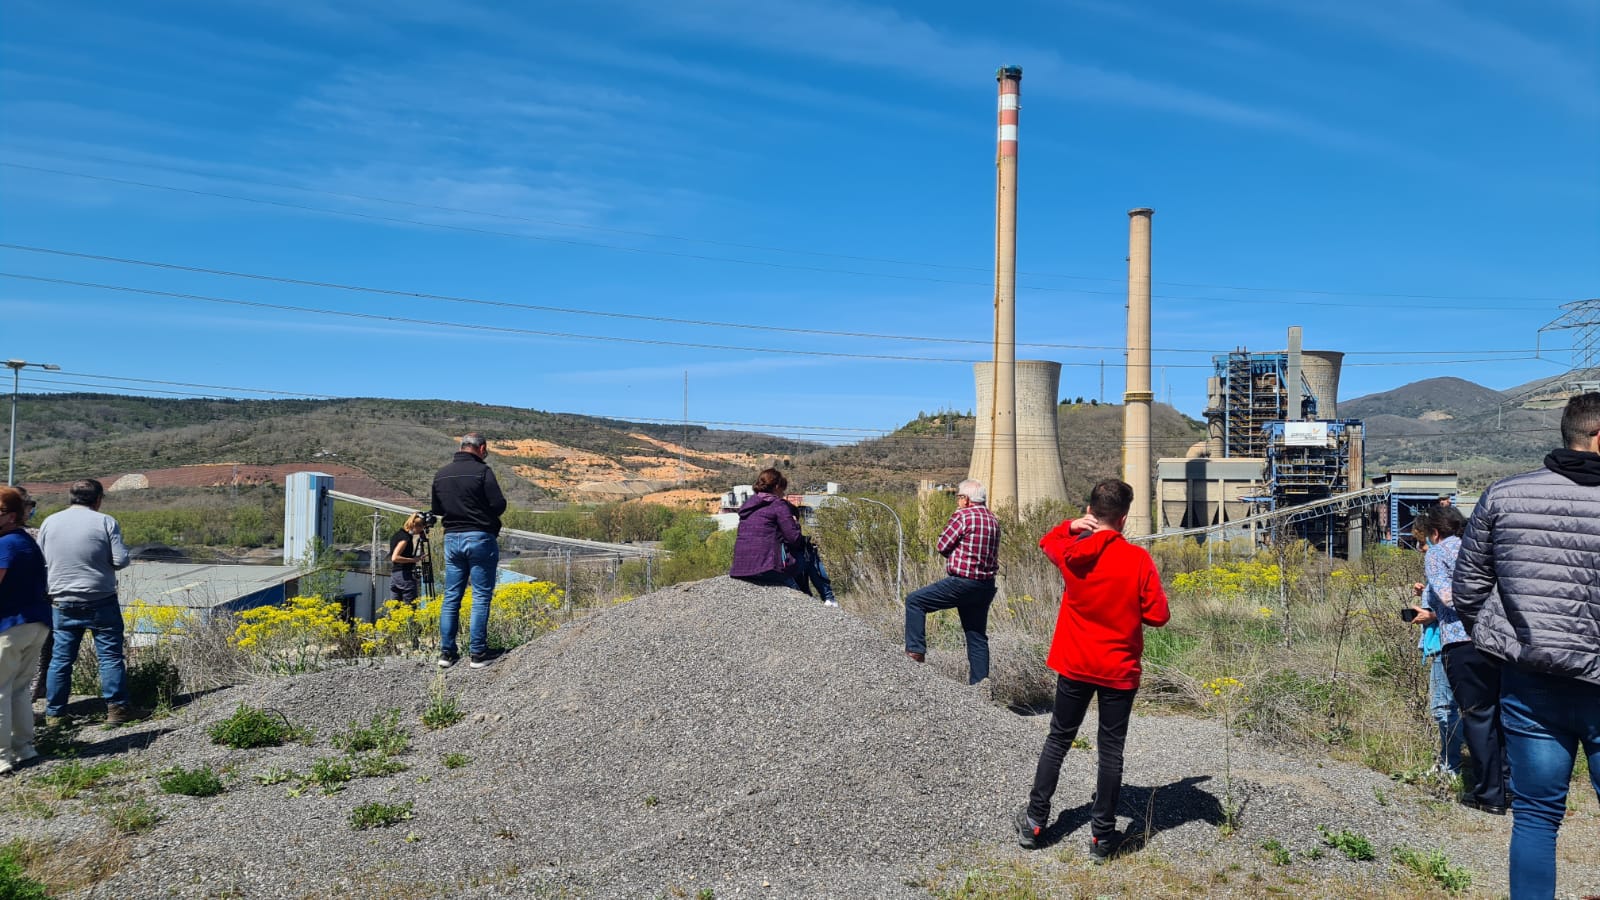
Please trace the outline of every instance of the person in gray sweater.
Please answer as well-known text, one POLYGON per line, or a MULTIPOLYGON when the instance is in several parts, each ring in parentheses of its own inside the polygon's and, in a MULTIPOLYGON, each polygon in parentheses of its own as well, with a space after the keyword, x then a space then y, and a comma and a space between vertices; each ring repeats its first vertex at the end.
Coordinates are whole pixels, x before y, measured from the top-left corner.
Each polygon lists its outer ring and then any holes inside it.
POLYGON ((1565 814, 1568 789, 1579 750, 1586 754, 1591 782, 1600 798, 1600 393, 1585 393, 1569 400, 1560 423, 1564 447, 1548 454, 1541 469, 1503 479, 1484 492, 1468 525, 1453 574, 1453 606, 1483 656, 1499 664, 1500 718, 1510 776, 1514 820, 1510 845, 1510 893, 1513 900, 1554 897, 1556 889, 1556 836, 1565 814))
POLYGON ((116 572, 131 562, 116 519, 99 512, 105 491, 100 482, 88 479, 74 483, 69 491, 70 506, 46 518, 39 530, 38 543, 43 551, 48 573, 48 591, 53 607, 53 647, 46 688, 46 724, 66 724, 72 672, 85 631, 93 634, 103 696, 107 704, 106 724, 124 724, 139 717, 128 703, 124 649, 124 625, 117 592, 116 572))

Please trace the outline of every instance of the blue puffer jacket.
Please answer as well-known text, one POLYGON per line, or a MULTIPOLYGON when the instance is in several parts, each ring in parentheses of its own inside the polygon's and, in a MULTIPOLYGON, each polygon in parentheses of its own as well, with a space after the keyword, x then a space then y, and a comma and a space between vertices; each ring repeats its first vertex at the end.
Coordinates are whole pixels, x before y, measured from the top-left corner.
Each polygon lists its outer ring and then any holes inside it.
POLYGON ((1478 648, 1486 654, 1530 670, 1600 685, 1600 476, 1600 456, 1557 450, 1543 469, 1510 477, 1491 486, 1482 496, 1467 527, 1453 577, 1453 605, 1469 629, 1478 648))

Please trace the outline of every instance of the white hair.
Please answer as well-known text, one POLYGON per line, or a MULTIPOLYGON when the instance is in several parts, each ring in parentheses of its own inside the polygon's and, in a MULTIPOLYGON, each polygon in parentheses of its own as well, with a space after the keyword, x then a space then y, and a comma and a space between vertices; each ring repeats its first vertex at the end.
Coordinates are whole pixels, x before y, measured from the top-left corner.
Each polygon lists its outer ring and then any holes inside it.
POLYGON ((982 482, 974 479, 968 479, 961 482, 957 488, 957 493, 968 498, 971 502, 979 504, 985 503, 987 498, 986 489, 982 482))

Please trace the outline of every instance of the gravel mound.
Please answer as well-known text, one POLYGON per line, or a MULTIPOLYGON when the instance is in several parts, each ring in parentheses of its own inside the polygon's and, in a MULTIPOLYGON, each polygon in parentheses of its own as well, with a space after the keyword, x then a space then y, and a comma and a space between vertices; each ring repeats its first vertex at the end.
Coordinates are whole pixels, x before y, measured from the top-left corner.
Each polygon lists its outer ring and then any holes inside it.
MULTIPOLYGON (((925 897, 957 859, 1019 857, 1010 823, 1027 790, 1047 721, 998 708, 982 693, 908 661, 899 647, 854 618, 789 591, 718 579, 674 587, 595 613, 476 671, 460 665, 443 676, 469 717, 432 733, 416 724, 437 671, 430 661, 392 660, 229 689, 192 703, 179 718, 116 733, 145 772, 204 763, 231 771, 226 793, 207 800, 165 795, 144 783, 165 821, 132 841, 134 859, 77 897, 467 896, 697 897, 925 897), (400 708, 413 736, 405 773, 355 780, 333 795, 257 783, 253 776, 276 767, 305 772, 317 758, 335 756, 331 735, 388 708, 400 708), (241 752, 210 744, 205 731, 241 702, 273 708, 318 734, 312 744, 241 752), (351 809, 369 801, 412 802, 415 818, 382 830, 352 830, 351 809), (440 760, 450 751, 467 754, 471 763, 451 770, 440 760)), ((1222 840, 1223 734, 1214 723, 1180 717, 1136 716, 1130 736, 1123 810, 1168 861, 1202 860, 1208 871, 1232 858, 1259 859, 1258 844, 1272 837, 1298 853, 1318 844, 1318 825, 1370 836, 1381 862, 1353 863, 1333 851, 1306 866, 1351 880, 1384 883, 1391 846, 1440 847, 1479 874, 1478 884, 1503 890, 1507 826, 1453 837, 1454 811, 1430 811, 1422 797, 1359 767, 1297 759, 1235 742, 1233 797, 1243 808, 1241 833, 1222 840)), ((1076 859, 1085 839, 1094 754, 1075 751, 1068 756, 1057 801, 1064 859, 1076 859)), ((40 837, 81 833, 99 821, 87 813, 40 821, 0 816, 0 829, 40 837)), ((1595 880, 1597 867, 1564 862, 1563 880, 1595 880)))

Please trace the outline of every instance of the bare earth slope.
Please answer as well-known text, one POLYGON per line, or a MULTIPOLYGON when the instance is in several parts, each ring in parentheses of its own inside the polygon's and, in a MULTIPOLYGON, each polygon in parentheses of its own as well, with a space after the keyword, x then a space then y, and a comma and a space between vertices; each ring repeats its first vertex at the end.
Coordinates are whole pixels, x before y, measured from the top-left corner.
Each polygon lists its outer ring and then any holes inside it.
MULTIPOLYGON (((435 668, 426 661, 396 660, 262 682, 207 696, 173 718, 118 732, 84 731, 88 757, 119 749, 136 764, 111 790, 150 797, 165 819, 148 833, 127 839, 130 859, 111 877, 74 893, 82 897, 767 897, 922 897, 957 884, 966 868, 1027 863, 1044 879, 1107 878, 1143 897, 1228 892, 1257 895, 1238 871, 1263 870, 1299 896, 1379 896, 1409 890, 1388 860, 1392 846, 1440 849, 1478 874, 1476 887, 1502 893, 1508 822, 1441 806, 1364 768, 1285 755, 1234 741, 1233 798, 1242 804, 1240 831, 1222 838, 1223 736, 1216 723, 1175 716, 1137 716, 1130 737, 1122 820, 1154 831, 1146 849, 1098 870, 1083 858, 1093 754, 1070 753, 1057 799, 1060 850, 1028 854, 1016 848, 1010 821, 1026 791, 1047 722, 1013 714, 906 657, 862 621, 781 589, 758 588, 720 578, 671 588, 583 618, 481 670, 453 669, 446 676, 469 718, 435 733, 416 725, 435 668), (331 797, 253 779, 275 766, 306 772, 316 758, 336 756, 329 739, 351 721, 398 706, 414 732, 407 773, 356 780, 331 797), (317 731, 313 745, 242 751, 213 746, 204 732, 241 702, 269 707, 317 731), (207 800, 160 794, 148 773, 203 762, 231 770, 227 793, 207 800), (1366 834, 1379 852, 1375 862, 1351 862, 1332 850, 1313 860, 1320 825, 1366 834), (353 807, 372 800, 414 803, 415 818, 386 829, 356 832, 348 823, 353 807), (1295 854, 1289 867, 1266 867, 1259 845, 1276 838, 1295 854), (472 757, 464 768, 445 769, 440 756, 454 750, 472 757)), ((48 820, 0 810, 0 832, 36 840, 107 835, 92 800, 68 801, 48 820)), ((1563 889, 1600 883, 1590 797, 1564 832, 1563 889)), ((60 766, 50 762, 23 775, 23 781, 60 766)))

